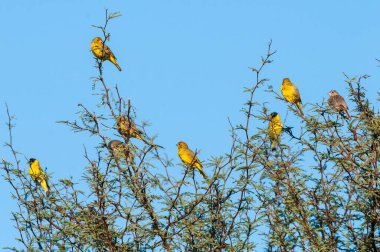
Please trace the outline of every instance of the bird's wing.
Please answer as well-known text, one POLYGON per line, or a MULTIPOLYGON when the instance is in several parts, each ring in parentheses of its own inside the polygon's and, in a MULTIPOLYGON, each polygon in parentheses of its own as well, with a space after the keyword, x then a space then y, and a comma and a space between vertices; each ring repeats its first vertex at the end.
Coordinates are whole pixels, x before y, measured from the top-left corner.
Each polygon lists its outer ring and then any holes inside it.
POLYGON ((335 107, 335 103, 334 96, 330 96, 328 100, 328 103, 330 107, 335 107))
POLYGON ((331 96, 328 100, 328 104, 335 109, 339 111, 342 110, 347 110, 348 108, 348 107, 343 97, 339 95, 333 95, 335 96, 331 96))
POLYGON ((112 51, 111 50, 107 45, 104 45, 105 54, 111 56, 116 60, 116 58, 112 51))
POLYGON ((342 108, 340 109, 348 109, 348 107, 344 99, 341 95, 336 95, 335 98, 337 105, 338 105, 342 108))
POLYGON ((186 153, 190 158, 189 162, 196 163, 196 162, 200 162, 198 158, 194 153, 192 150, 188 149, 187 148, 186 153))
POLYGON ((296 101, 297 100, 301 103, 302 103, 301 96, 300 98, 300 93, 298 89, 294 84, 293 86, 293 90, 296 101))
POLYGON ((144 132, 142 130, 138 129, 135 123, 134 122, 128 123, 130 122, 127 122, 127 126, 129 129, 131 133, 131 135, 141 140, 145 140, 143 138, 144 132))
POLYGON ((135 126, 135 127, 131 129, 141 136, 145 134, 144 133, 143 131, 139 129, 135 126))

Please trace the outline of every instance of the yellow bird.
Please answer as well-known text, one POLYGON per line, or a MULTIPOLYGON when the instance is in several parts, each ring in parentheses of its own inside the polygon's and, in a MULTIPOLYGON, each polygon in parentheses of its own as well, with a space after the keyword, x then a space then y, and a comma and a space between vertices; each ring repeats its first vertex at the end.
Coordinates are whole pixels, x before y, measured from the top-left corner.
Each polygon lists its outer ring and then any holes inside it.
POLYGON ((116 60, 116 58, 110 48, 106 45, 105 45, 100 37, 95 37, 92 41, 90 46, 91 50, 94 55, 94 56, 103 61, 108 60, 112 63, 117 67, 119 71, 122 71, 121 67, 118 64, 116 60))
POLYGON ((203 170, 203 167, 200 161, 193 151, 189 149, 186 143, 181 141, 177 143, 178 150, 178 154, 183 163, 188 166, 197 168, 205 180, 207 177, 203 170))
POLYGON ((139 130, 134 122, 124 117, 126 116, 120 116, 116 117, 116 128, 121 135, 128 139, 131 138, 136 138, 142 141, 147 144, 156 147, 164 148, 162 146, 156 145, 148 141, 143 137, 144 133, 140 130, 139 130))
POLYGON ((299 91, 297 87, 288 79, 290 78, 284 78, 282 83, 281 90, 282 94, 286 101, 294 104, 297 106, 302 116, 303 114, 304 116, 301 105, 302 103, 299 91))
POLYGON ((44 190, 47 195, 49 191, 49 187, 47 182, 47 178, 41 168, 38 160, 33 158, 30 158, 28 162, 30 166, 29 167, 29 173, 32 179, 36 182, 40 184, 44 190))
POLYGON ((282 133, 283 127, 279 114, 276 112, 274 112, 270 114, 268 118, 269 120, 268 128, 268 132, 269 138, 271 142, 271 147, 273 152, 275 150, 277 145, 280 140, 280 134, 282 133))

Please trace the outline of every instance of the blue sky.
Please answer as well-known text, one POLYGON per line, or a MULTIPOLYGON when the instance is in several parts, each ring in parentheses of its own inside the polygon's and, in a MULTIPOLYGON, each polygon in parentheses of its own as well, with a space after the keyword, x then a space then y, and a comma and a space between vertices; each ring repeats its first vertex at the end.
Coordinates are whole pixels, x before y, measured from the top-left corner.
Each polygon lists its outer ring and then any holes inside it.
MULTIPOLYGON (((243 118, 240 111, 246 98, 243 87, 252 85, 255 76, 247 67, 259 65, 261 55, 265 54, 268 41, 273 40, 273 48, 278 51, 273 62, 264 72, 274 89, 278 91, 283 77, 289 77, 299 88, 307 110, 307 103, 321 102, 330 89, 336 89, 344 96, 347 92, 342 72, 352 75, 368 74, 372 76, 366 83, 371 99, 375 101, 380 79, 380 70, 374 58, 380 58, 380 39, 378 15, 379 1, 321 1, 256 1, 198 0, 176 1, 172 0, 128 1, 2 0, 0 4, 0 19, 2 26, 0 45, 2 49, 0 108, 0 137, 2 142, 7 141, 5 102, 16 117, 14 133, 14 147, 28 157, 37 157, 55 178, 73 177, 79 181, 86 162, 83 156, 83 145, 91 149, 94 141, 85 134, 77 134, 55 121, 75 119, 78 102, 93 108, 98 100, 92 94, 90 78, 97 74, 89 47, 92 38, 102 34, 90 25, 103 24, 105 7, 112 11, 120 11, 123 15, 110 23, 108 31, 112 33, 109 45, 116 55, 123 71, 119 72, 110 63, 105 63, 105 77, 110 85, 118 84, 122 96, 126 99, 130 98, 136 108, 138 122, 148 121, 153 125, 147 130, 151 135, 158 134, 157 142, 165 147, 166 154, 173 158, 174 163, 179 163, 175 144, 181 140, 186 141, 192 149, 202 149, 200 156, 204 160, 213 155, 219 155, 227 150, 229 141, 228 117, 236 124, 241 122, 243 118)), ((14 239, 17 235, 10 218, 16 206, 10 195, 11 188, 3 179, 0 183, 1 194, 0 223, 0 246, 15 245, 14 239)), ((287 114, 285 105, 261 90, 255 97, 256 102, 269 102, 267 106, 283 115, 287 114)), ((10 160, 9 151, 1 145, 1 156, 10 160)), ((289 115, 288 124, 297 124, 296 120, 289 115)), ((24 159, 22 164, 27 170, 27 163, 24 159)))

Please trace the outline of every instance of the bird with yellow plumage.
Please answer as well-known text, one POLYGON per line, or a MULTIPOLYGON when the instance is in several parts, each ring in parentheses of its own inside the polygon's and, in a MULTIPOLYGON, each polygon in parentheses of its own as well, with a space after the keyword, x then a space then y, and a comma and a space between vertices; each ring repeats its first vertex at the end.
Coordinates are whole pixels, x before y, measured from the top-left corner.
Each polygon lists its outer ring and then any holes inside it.
POLYGON ((178 150, 178 154, 182 162, 187 166, 193 168, 197 168, 205 180, 207 177, 203 170, 203 167, 200 161, 193 151, 189 149, 187 144, 184 142, 181 141, 177 143, 178 150))
POLYGON ((47 182, 47 178, 41 168, 38 160, 33 158, 30 158, 28 162, 29 164, 29 173, 32 179, 37 183, 39 183, 44 190, 47 195, 49 191, 49 187, 47 182))
POLYGON ((116 60, 116 58, 110 48, 106 45, 105 45, 100 37, 95 37, 92 41, 90 47, 91 50, 95 57, 101 60, 102 61, 108 60, 112 63, 117 67, 119 71, 122 71, 121 67, 118 64, 116 60))
POLYGON ((282 94, 286 101, 296 105, 301 115, 304 115, 302 109, 302 103, 299 91, 297 87, 291 82, 289 78, 284 78, 282 83, 281 90, 282 94))
POLYGON ((271 144, 271 147, 272 151, 276 150, 276 147, 280 140, 280 136, 282 132, 283 128, 283 123, 282 125, 281 119, 278 113, 276 112, 272 112, 268 117, 269 121, 268 126, 268 133, 271 144))

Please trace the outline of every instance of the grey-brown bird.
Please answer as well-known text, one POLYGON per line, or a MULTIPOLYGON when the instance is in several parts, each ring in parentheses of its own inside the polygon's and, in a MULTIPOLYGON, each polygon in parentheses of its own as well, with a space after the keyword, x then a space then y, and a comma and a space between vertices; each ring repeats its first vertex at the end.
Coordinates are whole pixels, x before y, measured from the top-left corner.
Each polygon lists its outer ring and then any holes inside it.
POLYGON ((116 128, 121 135, 126 138, 136 138, 140 140, 149 145, 151 145, 154 147, 158 147, 162 148, 164 147, 149 142, 143 137, 144 133, 140 130, 138 129, 136 125, 133 121, 129 120, 124 116, 118 116, 116 119, 116 128))
POLYGON ((124 148, 124 146, 123 142, 122 142, 119 140, 112 140, 108 143, 107 147, 109 150, 110 151, 117 151, 124 148))
POLYGON ((348 119, 351 119, 351 117, 348 112, 348 107, 346 102, 342 96, 335 90, 331 90, 328 94, 329 94, 330 98, 329 96, 328 103, 330 107, 331 107, 339 113, 342 111, 345 113, 348 119))
POLYGON ((107 144, 107 148, 112 155, 113 157, 118 158, 123 158, 127 156, 129 152, 128 152, 126 147, 122 141, 118 140, 112 140, 107 144))
POLYGON ((116 160, 118 160, 118 158, 127 158, 127 161, 134 163, 133 158, 133 156, 128 147, 122 141, 118 140, 111 140, 107 145, 107 147, 109 151, 116 160))

